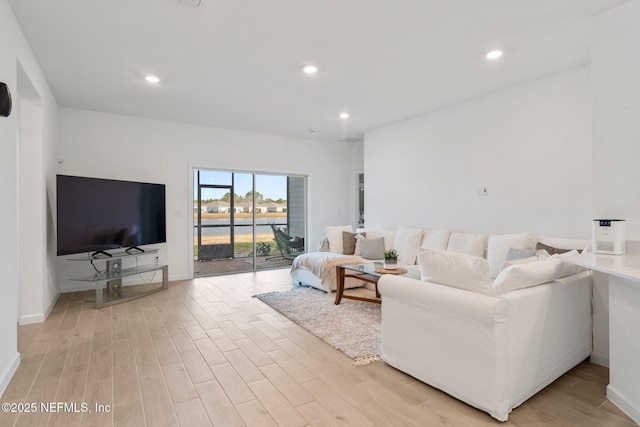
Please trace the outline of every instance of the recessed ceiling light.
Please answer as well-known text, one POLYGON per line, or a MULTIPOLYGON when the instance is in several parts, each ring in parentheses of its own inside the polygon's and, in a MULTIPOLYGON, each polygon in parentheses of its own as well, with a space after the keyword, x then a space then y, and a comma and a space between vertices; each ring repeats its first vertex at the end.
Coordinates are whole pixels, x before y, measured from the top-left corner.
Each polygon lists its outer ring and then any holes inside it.
POLYGON ((160 82, 160 78, 154 75, 147 75, 146 77, 145 75, 145 80, 150 83, 156 84, 160 82))
POLYGON ((302 67, 303 72, 304 72, 307 74, 314 74, 318 71, 318 67, 314 65, 306 65, 302 67))
POLYGON ((503 54, 503 51, 499 50, 492 50, 485 55, 486 58, 492 60, 500 58, 503 54))
POLYGON ((349 114, 347 113, 342 113, 338 116, 342 119, 346 119, 349 118, 349 114))

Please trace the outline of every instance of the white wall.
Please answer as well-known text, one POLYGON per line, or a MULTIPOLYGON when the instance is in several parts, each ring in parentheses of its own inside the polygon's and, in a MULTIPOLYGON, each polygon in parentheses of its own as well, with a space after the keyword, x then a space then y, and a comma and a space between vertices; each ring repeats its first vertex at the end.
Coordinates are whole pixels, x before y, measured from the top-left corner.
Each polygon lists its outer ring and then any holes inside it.
MULTIPOLYGON (((18 143, 19 109, 14 109, 9 118, 0 118, 0 193, 3 201, 0 205, 0 233, 2 240, 0 247, 0 271, 2 271, 2 285, 0 289, 0 355, 0 393, 4 390, 19 362, 19 356, 17 352, 17 324, 19 316, 38 313, 23 313, 19 311, 20 276, 18 207, 20 198, 18 192, 19 156, 18 143)), ((44 151, 46 156, 53 151, 56 141, 57 106, 38 65, 22 33, 7 0, 0 0, 0 81, 7 83, 12 91, 14 102, 18 96, 18 69, 22 69, 42 98, 41 131, 41 145, 37 152, 24 152, 22 156, 40 156, 40 150, 44 151)), ((56 289, 51 290, 50 286, 54 281, 48 283, 41 283, 35 292, 41 304, 32 309, 42 315, 48 309, 57 293, 56 289)), ((44 158, 46 174, 29 190, 39 192, 44 198, 45 181, 51 160, 44 158)), ((46 263, 47 254, 46 247, 41 247, 36 256, 38 263, 46 263)), ((38 211, 37 222, 49 215, 46 211, 38 211)), ((42 230, 28 232, 30 237, 41 235, 42 230)), ((47 277, 52 276, 51 272, 45 271, 47 277)))
POLYGON ((594 19, 593 28, 592 61, 593 72, 592 85, 594 105, 593 112, 593 213, 597 217, 626 219, 628 240, 640 240, 640 168, 638 164, 640 157, 640 85, 638 81, 640 74, 640 8, 640 1, 634 0, 600 15, 594 19))
MULTIPOLYGON (((367 226, 411 226, 431 228, 446 228, 472 232, 497 233, 531 231, 543 234, 576 238, 590 238, 592 213, 592 181, 597 188, 596 206, 610 206, 603 201, 613 194, 618 194, 617 204, 628 204, 623 212, 600 209, 600 215, 623 216, 640 207, 637 201, 640 194, 631 187, 640 181, 640 172, 633 166, 640 144, 629 144, 630 139, 617 140, 629 179, 623 179, 621 194, 610 188, 620 186, 620 171, 611 161, 612 154, 602 155, 601 141, 591 141, 590 68, 581 67, 556 74, 370 132, 365 135, 366 215, 367 226), (487 186, 489 196, 476 197, 477 186, 487 186)), ((593 323, 594 341, 592 361, 607 366, 609 361, 608 304, 608 277, 594 273, 593 323)), ((594 84, 600 79, 599 55, 594 55, 594 84)), ((607 48, 608 54, 619 51, 615 38, 607 48)), ((593 111, 600 112, 602 95, 597 95, 593 111)), ((612 70, 606 81, 619 82, 619 76, 612 70)), ((640 85, 634 85, 635 100, 640 99, 640 85)), ((640 29, 627 42, 640 41, 640 29)), ((594 129, 602 113, 594 115, 594 129)), ((596 30, 594 45, 601 46, 596 30)), ((637 50, 635 76, 639 74, 637 50)), ((627 86, 631 86, 632 70, 627 86)))
POLYGON ((587 65, 536 80, 366 133, 364 150, 366 221, 367 226, 445 228, 470 232, 501 233, 529 231, 556 236, 589 238, 591 214, 591 126, 590 71, 587 65), (476 189, 480 186, 488 187, 488 197, 476 197, 476 189))
MULTIPOLYGON (((190 265, 194 262, 189 258, 192 232, 190 218, 193 208, 192 167, 244 171, 271 172, 308 176, 309 198, 309 249, 314 250, 327 225, 353 223, 355 206, 352 178, 354 171, 362 168, 362 144, 352 144, 323 142, 205 127, 70 109, 60 109, 60 154, 65 160, 58 168, 58 173, 65 174, 161 183, 167 184, 167 245, 161 245, 160 262, 168 263, 171 280, 188 278, 190 265)), ((59 257, 57 262, 58 282, 64 290, 77 289, 87 285, 68 281, 73 275, 83 272, 91 273, 90 266, 66 261, 66 257, 59 257)))
MULTIPOLYGON (((637 79, 640 74, 640 26, 640 0, 633 0, 595 17, 593 23, 592 52, 593 134, 593 218, 626 218, 627 240, 640 241, 640 192, 637 187, 640 182, 640 169, 637 164, 640 157, 640 86, 637 79)), ((599 363, 608 364, 609 350, 608 330, 609 314, 608 302, 609 296, 609 281, 607 275, 594 273, 594 355, 599 363)))

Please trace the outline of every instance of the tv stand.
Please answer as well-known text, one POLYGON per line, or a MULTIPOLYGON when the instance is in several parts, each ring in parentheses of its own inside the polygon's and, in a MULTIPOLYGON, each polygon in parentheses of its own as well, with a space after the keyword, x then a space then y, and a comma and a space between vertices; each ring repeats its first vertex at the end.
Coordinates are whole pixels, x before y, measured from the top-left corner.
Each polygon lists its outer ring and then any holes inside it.
POLYGON ((127 248, 125 251, 126 253, 131 255, 140 254, 145 252, 146 251, 136 246, 134 246, 127 248))
POLYGON ((97 251, 91 254, 90 257, 94 259, 107 258, 111 258, 112 256, 111 254, 103 250, 99 250, 101 251, 97 251))
MULTIPOLYGON (((88 261, 95 265, 95 261, 106 261, 104 270, 91 275, 74 278, 70 280, 85 282, 91 282, 95 287, 95 301, 97 309, 143 297, 168 288, 168 266, 155 264, 137 265, 133 267, 121 268, 122 258, 153 255, 158 253, 158 249, 151 249, 138 253, 131 253, 127 250, 109 253, 107 258, 103 253, 95 253, 87 256, 68 259, 74 261, 88 261), (162 271, 162 282, 123 286, 123 278, 156 271, 162 271)), ((91 302, 94 298, 86 298, 91 302)))

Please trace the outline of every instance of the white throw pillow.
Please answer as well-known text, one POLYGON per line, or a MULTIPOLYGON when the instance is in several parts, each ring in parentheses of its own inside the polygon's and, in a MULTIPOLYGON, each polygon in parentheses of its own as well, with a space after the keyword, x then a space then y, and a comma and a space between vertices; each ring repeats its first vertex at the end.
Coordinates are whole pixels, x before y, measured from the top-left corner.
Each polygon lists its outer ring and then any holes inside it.
POLYGON ((450 230, 424 230, 422 241, 420 247, 423 248, 429 248, 433 249, 446 250, 449 239, 451 233, 450 230))
POLYGON ((342 254, 343 252, 343 241, 342 232, 345 231, 351 232, 354 230, 350 224, 345 226, 327 226, 325 230, 327 237, 329 241, 329 251, 333 253, 342 254))
POLYGON ((466 254, 433 249, 425 249, 421 248, 418 252, 418 261, 422 280, 434 283, 471 291, 490 295, 492 294, 488 263, 484 258, 472 256, 466 254))
MULTIPOLYGON (((509 259, 509 255, 507 255, 507 259, 501 264, 500 269, 500 274, 504 270, 512 265, 520 264, 524 263, 533 262, 546 259, 550 257, 550 256, 546 251, 542 250, 536 251, 522 251, 525 252, 532 252, 535 254, 528 257, 512 259, 509 259)), ((511 253, 511 248, 508 253, 511 253)))
POLYGON ((539 261, 514 265, 510 266, 500 273, 493 283, 492 287, 494 295, 499 295, 516 290, 535 286, 553 281, 561 277, 563 263, 559 257, 551 257, 550 258, 539 261))
MULTIPOLYGON (((563 261, 562 266, 561 272, 559 278, 560 278, 587 271, 587 269, 574 264, 563 261)), ((572 251, 557 255, 554 255, 550 258, 557 257, 562 260, 562 258, 568 256, 573 255, 577 255, 579 252, 576 250, 572 250, 572 251)))
POLYGON ((361 240, 366 238, 366 233, 364 232, 359 232, 356 236, 356 241, 355 246, 354 255, 359 256, 363 255, 362 254, 361 240))
POLYGON ((483 234, 472 234, 468 233, 452 232, 450 235, 446 251, 461 253, 479 257, 484 257, 485 248, 487 240, 487 235, 483 234))
MULTIPOLYGON (((385 250, 389 250, 393 248, 393 246, 395 239, 396 231, 394 230, 382 229, 376 229, 375 232, 374 237, 382 237, 384 238, 385 250)), ((367 234, 367 237, 369 237, 369 234, 367 234)))
POLYGON ((398 253, 398 261, 412 265, 416 263, 417 252, 423 235, 423 230, 419 229, 414 229, 403 227, 399 227, 395 234, 393 247, 398 253))
POLYGON ((522 233, 518 234, 491 235, 488 240, 487 260, 489 264, 490 272, 492 278, 497 277, 500 272, 500 267, 503 262, 505 262, 507 254, 510 248, 523 250, 534 249, 535 241, 532 233, 522 233))
POLYGON ((534 255, 534 256, 512 260, 506 260, 501 264, 500 268, 500 272, 513 265, 526 263, 538 261, 539 259, 538 257, 534 255))

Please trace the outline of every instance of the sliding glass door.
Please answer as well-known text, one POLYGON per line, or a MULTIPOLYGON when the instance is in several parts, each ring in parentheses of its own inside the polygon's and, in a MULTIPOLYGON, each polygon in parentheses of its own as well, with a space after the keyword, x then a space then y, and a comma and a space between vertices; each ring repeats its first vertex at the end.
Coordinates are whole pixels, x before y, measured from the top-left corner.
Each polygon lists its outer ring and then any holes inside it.
POLYGON ((194 171, 194 276, 202 276, 288 267, 294 257, 305 252, 306 210, 306 177, 299 176, 220 171, 199 169, 194 171))

